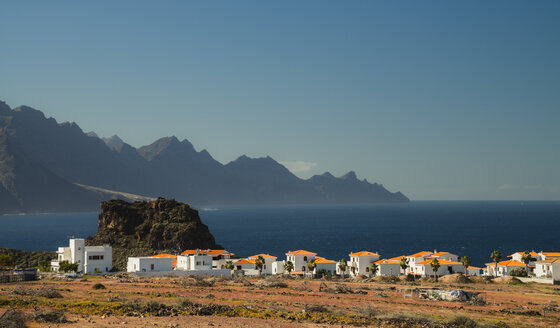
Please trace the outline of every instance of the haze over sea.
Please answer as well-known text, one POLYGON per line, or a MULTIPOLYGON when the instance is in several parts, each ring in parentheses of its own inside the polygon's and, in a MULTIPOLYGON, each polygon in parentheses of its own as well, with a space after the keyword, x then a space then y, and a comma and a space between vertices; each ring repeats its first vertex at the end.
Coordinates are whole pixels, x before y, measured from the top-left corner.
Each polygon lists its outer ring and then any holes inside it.
MULTIPOLYGON (((200 208, 200 215, 204 223, 208 225, 218 244, 242 257, 260 253, 269 253, 284 260, 286 251, 300 249, 312 251, 332 260, 347 258, 349 252, 367 250, 379 252, 384 259, 424 250, 448 251, 460 255, 467 255, 472 259, 473 265, 480 266, 490 261, 489 253, 496 248, 505 256, 517 251, 530 250, 560 251, 558 235, 560 228, 560 202, 477 201, 416 201, 406 204, 275 206, 237 206, 209 208, 200 208)), ((67 236, 86 237, 96 233, 98 212, 82 213, 10 215, 0 216, 0 247, 30 250, 56 250, 58 246, 68 245, 67 236)))

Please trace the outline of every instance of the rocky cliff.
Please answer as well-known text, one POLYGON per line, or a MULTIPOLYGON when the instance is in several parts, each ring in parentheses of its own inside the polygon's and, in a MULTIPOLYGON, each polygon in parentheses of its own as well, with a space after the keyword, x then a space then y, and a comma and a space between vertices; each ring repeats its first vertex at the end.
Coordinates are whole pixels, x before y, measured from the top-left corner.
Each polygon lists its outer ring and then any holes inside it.
POLYGON ((149 256, 158 253, 179 253, 186 249, 195 249, 222 248, 217 245, 213 236, 206 225, 202 223, 197 211, 187 204, 171 199, 159 198, 151 202, 139 201, 131 203, 121 200, 112 200, 101 203, 101 210, 98 221, 98 233, 86 239, 86 245, 95 245, 110 244, 113 248, 113 266, 120 270, 126 269, 127 256, 149 256))

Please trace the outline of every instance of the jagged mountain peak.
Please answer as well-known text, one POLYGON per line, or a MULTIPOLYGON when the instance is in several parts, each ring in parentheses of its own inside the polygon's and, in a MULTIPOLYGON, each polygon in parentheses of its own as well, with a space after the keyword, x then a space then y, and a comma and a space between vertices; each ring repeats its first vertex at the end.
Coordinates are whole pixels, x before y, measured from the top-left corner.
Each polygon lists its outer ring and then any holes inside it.
POLYGON ((116 134, 112 136, 107 138, 102 138, 102 139, 109 148, 114 149, 121 148, 124 143, 124 141, 116 134))
POLYGON ((356 173, 354 171, 350 171, 344 175, 340 177, 340 179, 349 180, 358 180, 357 177, 356 173))

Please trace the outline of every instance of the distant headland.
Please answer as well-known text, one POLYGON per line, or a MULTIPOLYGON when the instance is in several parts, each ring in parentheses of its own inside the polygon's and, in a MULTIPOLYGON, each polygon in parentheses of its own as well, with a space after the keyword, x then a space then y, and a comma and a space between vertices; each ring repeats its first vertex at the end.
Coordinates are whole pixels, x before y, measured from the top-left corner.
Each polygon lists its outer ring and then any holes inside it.
POLYGON ((380 184, 358 179, 353 171, 337 178, 328 172, 301 180, 281 164, 270 157, 250 158, 244 155, 224 165, 214 159, 206 150, 197 151, 188 140, 179 141, 175 136, 162 138, 149 145, 137 149, 124 142, 117 136, 101 139, 94 132, 84 133, 76 123, 59 123, 53 118, 46 118, 41 111, 25 106, 12 109, 5 103, 0 101, 0 213, 61 212, 97 210, 100 201, 117 198, 128 200, 150 200, 160 196, 177 199, 198 205, 212 205, 319 204, 382 203, 409 202, 408 198, 400 192, 390 192, 380 184))

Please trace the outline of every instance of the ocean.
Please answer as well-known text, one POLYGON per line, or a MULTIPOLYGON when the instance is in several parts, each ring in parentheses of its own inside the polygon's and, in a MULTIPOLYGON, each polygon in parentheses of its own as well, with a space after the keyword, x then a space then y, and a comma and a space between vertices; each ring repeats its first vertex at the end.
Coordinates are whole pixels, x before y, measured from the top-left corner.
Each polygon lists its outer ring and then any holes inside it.
MULTIPOLYGON (((324 257, 337 261, 342 258, 347 258, 349 253, 364 250, 379 252, 384 259, 425 250, 447 251, 462 256, 469 256, 475 266, 482 266, 491 260, 489 256, 493 250, 500 250, 504 256, 519 251, 529 250, 560 251, 560 202, 522 202, 506 201, 502 202, 448 201, 415 201, 406 204, 274 206, 233 206, 209 208, 199 208, 202 221, 208 225, 218 244, 242 257, 265 252, 284 260, 284 254, 291 250, 303 249, 315 252, 324 257)), ((0 216, 0 247, 4 247, 28 250, 56 250, 58 246, 67 246, 69 236, 86 237, 96 233, 98 212, 82 213, 9 215, 0 216)))

